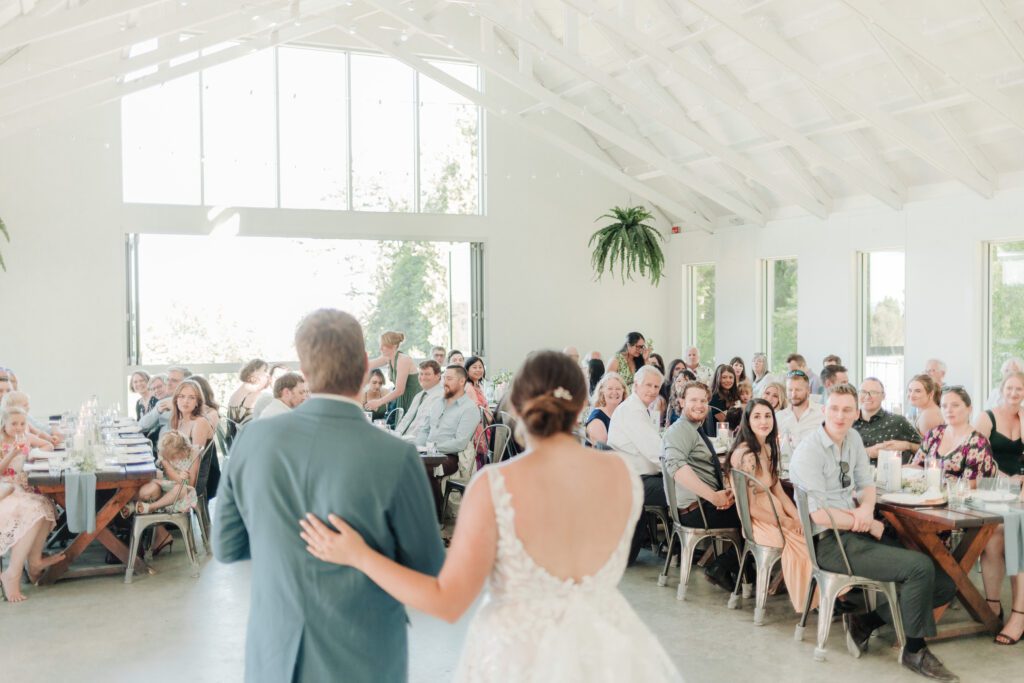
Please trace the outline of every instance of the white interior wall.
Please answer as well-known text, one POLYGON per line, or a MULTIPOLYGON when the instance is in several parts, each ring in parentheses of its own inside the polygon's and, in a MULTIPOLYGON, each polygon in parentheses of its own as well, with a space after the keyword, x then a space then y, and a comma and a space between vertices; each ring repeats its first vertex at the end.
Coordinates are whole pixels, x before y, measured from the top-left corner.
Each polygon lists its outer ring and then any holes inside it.
MULTIPOLYGON (((724 362, 736 354, 748 359, 761 348, 759 286, 761 259, 795 256, 798 260, 798 349, 815 369, 827 353, 838 353, 852 369, 856 350, 856 254, 863 251, 902 250, 906 255, 906 365, 908 377, 932 357, 942 358, 949 367, 947 382, 964 384, 977 397, 984 390, 983 335, 985 300, 983 242, 1024 238, 1024 189, 1004 190, 989 201, 948 186, 943 196, 909 202, 901 212, 887 209, 852 209, 834 213, 826 220, 808 217, 771 221, 763 228, 748 226, 722 229, 714 235, 688 234, 673 243, 673 257, 679 259, 677 296, 686 301, 684 272, 686 263, 714 262, 716 266, 716 362, 724 362)), ((682 306, 674 309, 673 325, 685 336, 686 316, 682 306)))
MULTIPOLYGON (((93 393, 106 403, 125 399, 126 353, 124 234, 132 232, 209 233, 206 208, 128 205, 121 203, 119 104, 113 103, 0 143, 0 214, 10 228, 12 243, 0 245, 9 269, 0 275, 0 330, 0 365, 12 367, 33 397, 33 411, 41 415, 75 407, 93 393)), ((486 127, 487 215, 479 217, 255 209, 241 210, 240 234, 345 238, 470 240, 486 242, 485 304, 487 353, 490 368, 514 368, 531 349, 571 344, 608 353, 618 346, 627 331, 638 328, 655 339, 668 341, 671 282, 656 289, 646 284, 620 285, 616 279, 594 284, 586 241, 599 224, 593 220, 613 205, 640 201, 565 155, 548 149, 521 131, 488 119, 486 127)), ((597 151, 587 137, 567 126, 564 135, 597 151)), ((501 93, 502 84, 489 82, 488 90, 501 93)))

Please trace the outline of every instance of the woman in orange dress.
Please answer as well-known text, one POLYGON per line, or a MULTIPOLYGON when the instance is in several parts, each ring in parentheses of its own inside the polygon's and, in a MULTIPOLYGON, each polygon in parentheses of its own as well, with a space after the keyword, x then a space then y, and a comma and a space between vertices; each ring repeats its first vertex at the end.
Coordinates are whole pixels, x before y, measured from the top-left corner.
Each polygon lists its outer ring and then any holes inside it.
MULTIPOLYGON (((801 612, 811 577, 812 569, 797 509, 792 501, 782 488, 779 476, 779 451, 777 426, 773 409, 768 401, 758 398, 750 401, 743 412, 737 439, 723 467, 727 478, 732 469, 739 469, 767 486, 768 490, 751 482, 747 492, 755 542, 762 545, 783 548, 781 564, 783 574, 791 602, 796 612, 801 612), (772 503, 779 518, 777 522, 772 510, 772 503)), ((811 608, 818 606, 816 594, 811 608)))

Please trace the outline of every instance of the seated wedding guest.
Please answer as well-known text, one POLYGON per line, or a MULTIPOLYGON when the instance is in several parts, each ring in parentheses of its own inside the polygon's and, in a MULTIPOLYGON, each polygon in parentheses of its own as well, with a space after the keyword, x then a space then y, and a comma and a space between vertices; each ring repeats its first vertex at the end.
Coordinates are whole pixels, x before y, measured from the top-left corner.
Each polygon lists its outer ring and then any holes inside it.
POLYGON ((372 369, 387 365, 394 388, 382 397, 367 402, 367 410, 376 411, 382 404, 388 409, 401 408, 406 411, 413 398, 421 389, 418 380, 418 367, 411 357, 399 350, 405 339, 404 332, 389 331, 382 334, 380 338, 380 348, 381 356, 368 362, 368 367, 372 369))
MULTIPOLYGON (((896 582, 899 587, 899 607, 906 638, 906 645, 901 656, 902 665, 914 672, 941 681, 959 681, 927 648, 925 638, 937 635, 932 609, 949 603, 957 592, 953 581, 924 554, 904 548, 898 540, 883 536, 884 526, 874 517, 876 493, 869 460, 859 435, 852 427, 858 415, 858 395, 856 389, 847 384, 835 386, 826 398, 825 423, 800 443, 790 463, 790 477, 794 485, 808 492, 808 505, 816 541, 815 547, 818 564, 827 571, 848 573, 831 527, 830 512, 854 574, 871 579, 896 582)), ((867 651, 871 633, 893 619, 890 607, 880 596, 877 609, 864 614, 844 614, 848 649, 856 657, 867 651)))
POLYGON ((735 372, 731 366, 723 364, 716 369, 711 387, 711 395, 706 427, 707 433, 712 434, 717 434, 717 423, 728 423, 730 431, 738 426, 741 415, 741 411, 735 409, 739 401, 739 390, 735 372))
POLYGON ((993 408, 999 404, 1002 399, 1001 383, 1009 374, 1024 372, 1024 360, 1015 357, 1011 357, 1004 361, 1000 369, 1000 383, 993 388, 985 404, 985 408, 993 408))
POLYGON ((598 351, 591 350, 593 351, 588 352, 585 358, 584 357, 584 362, 588 362, 592 360, 603 360, 602 354, 598 351))
POLYGON ((932 358, 927 361, 925 365, 924 373, 930 376, 940 389, 945 385, 945 378, 947 370, 946 364, 942 361, 938 359, 932 358))
POLYGON ((216 399, 214 391, 210 383, 205 377, 198 375, 193 375, 190 379, 199 385, 204 399, 204 403, 202 411, 203 416, 207 421, 215 432, 220 421, 220 406, 216 399))
POLYGON ((267 386, 263 389, 253 405, 253 420, 258 419, 261 415, 264 409, 269 406, 274 399, 273 390, 273 385, 280 377, 293 372, 290 368, 282 364, 275 364, 270 367, 270 376, 267 386))
MULTIPOLYGON (((976 421, 974 427, 981 436, 987 437, 993 460, 999 471, 986 476, 1002 473, 1017 481, 1024 480, 1024 445, 1022 439, 1021 405, 1024 398, 1024 372, 1007 372, 999 387, 1001 399, 996 406, 983 412, 976 421)), ((1002 619, 1003 611, 999 599, 1006 570, 1006 538, 1005 525, 1000 524, 986 546, 981 559, 986 598, 991 604, 999 606, 999 614, 1002 619)), ((1015 645, 1024 633, 1024 572, 1011 575, 1011 615, 994 641, 1001 645, 1015 645)), ((944 405, 951 390, 943 394, 944 405)))
POLYGON ((130 391, 139 396, 135 406, 136 420, 140 420, 144 414, 154 407, 158 399, 152 393, 149 387, 151 376, 147 373, 143 371, 136 371, 131 375, 130 382, 130 391))
POLYGON ((629 332, 623 345, 607 365, 607 371, 616 372, 620 375, 628 390, 631 390, 635 374, 646 364, 649 351, 644 336, 638 332, 629 332))
POLYGON ((786 397, 786 391, 785 387, 781 382, 773 381, 765 384, 761 389, 759 397, 768 401, 776 413, 789 407, 786 397))
POLYGON ((844 366, 836 364, 825 366, 820 374, 820 378, 822 386, 822 393, 826 396, 833 386, 849 383, 848 372, 844 366))
POLYGON ((307 399, 309 394, 306 382, 302 375, 293 372, 281 376, 275 381, 273 391, 274 397, 272 401, 261 413, 257 419, 263 419, 286 413, 297 407, 307 399))
POLYGON ((269 384, 270 380, 269 364, 261 359, 254 359, 243 366, 239 373, 239 378, 242 384, 229 398, 227 412, 228 418, 238 427, 244 426, 254 418, 254 407, 261 394, 269 384))
POLYGON ((199 383, 190 377, 179 384, 172 397, 172 405, 171 414, 168 424, 169 429, 185 435, 193 447, 203 450, 213 437, 214 431, 213 427, 205 415, 206 406, 204 393, 199 383))
POLYGON ((445 347, 441 346, 434 346, 431 350, 431 358, 438 364, 438 368, 444 365, 446 361, 446 351, 445 347))
POLYGON ((441 466, 443 474, 432 476, 431 480, 438 512, 440 512, 441 500, 440 479, 459 471, 460 478, 468 479, 473 474, 473 467, 459 462, 459 455, 469 446, 480 423, 480 412, 472 398, 465 393, 468 375, 464 367, 457 365, 450 365, 445 369, 443 383, 443 398, 433 404, 427 421, 422 424, 416 438, 416 444, 422 447, 431 442, 439 453, 449 456, 446 462, 441 466), (460 465, 464 465, 465 471, 460 471, 460 465))
POLYGON ((587 363, 587 371, 589 395, 594 396, 597 385, 606 372, 604 362, 600 359, 590 359, 587 363))
MULTIPOLYGON (((778 432, 772 407, 765 399, 754 399, 745 407, 736 440, 723 465, 724 477, 734 491, 735 482, 730 475, 732 469, 740 470, 759 481, 764 487, 751 482, 748 488, 749 511, 753 528, 754 542, 771 547, 782 548, 782 569, 787 591, 795 612, 802 613, 812 570, 810 560, 797 509, 789 495, 783 490, 780 478, 780 454, 778 446, 778 432)), ((818 607, 816 599, 810 607, 818 607)))
POLYGON ((762 352, 758 352, 753 355, 750 368, 751 369, 750 378, 754 387, 755 395, 759 395, 765 384, 771 380, 771 373, 768 367, 768 359, 766 354, 762 352))
MULTIPOLYGON (((658 397, 662 379, 661 373, 653 366, 643 366, 635 373, 632 393, 614 411, 608 429, 607 445, 624 455, 634 471, 641 476, 644 490, 644 505, 667 506, 660 467, 661 439, 658 428, 651 418, 650 407, 658 397)), ((641 518, 634 533, 629 558, 630 563, 636 560, 645 530, 645 524, 641 518)))
MULTIPOLYGON (((664 420, 664 416, 668 401, 666 397, 662 396, 660 389, 659 394, 651 408, 652 415, 657 415, 658 425, 664 420)), ((664 360, 658 353, 650 353, 648 357, 647 364, 657 368, 662 373, 663 379, 662 385, 664 388, 667 376, 665 368, 664 360)))
POLYGON ((931 377, 925 374, 920 374, 913 377, 909 383, 907 393, 908 401, 916 410, 916 417, 914 421, 914 426, 920 434, 924 435, 943 422, 939 405, 940 397, 940 390, 931 377))
POLYGON ((971 425, 971 397, 962 387, 948 387, 942 392, 941 406, 944 422, 930 431, 925 436, 913 461, 914 465, 924 465, 928 457, 933 457, 941 461, 945 477, 965 478, 972 482, 971 487, 976 487, 978 478, 995 476, 998 472, 990 441, 971 425))
POLYGON ((708 386, 711 385, 714 372, 711 368, 700 363, 700 353, 696 346, 690 346, 684 353, 683 359, 685 367, 696 377, 696 381, 703 383, 708 386))
POLYGON ((748 380, 745 363, 741 357, 737 356, 730 360, 729 365, 732 367, 736 377, 737 382, 741 383, 748 380))
MULTIPOLYGON (((665 433, 662 442, 661 459, 665 462, 666 471, 674 478, 680 523, 687 527, 703 528, 705 516, 709 528, 739 528, 740 524, 732 491, 727 488, 722 467, 715 450, 703 427, 707 418, 710 394, 706 386, 699 382, 688 382, 682 387, 683 403, 683 418, 676 421, 665 433)), ((728 591, 734 590, 738 569, 738 556, 729 548, 705 568, 705 574, 711 582, 728 591)))
POLYGON ((842 365, 842 361, 840 357, 834 354, 829 355, 825 356, 822 362, 822 367, 824 368, 830 365, 842 365))
POLYGON ((9 392, 15 390, 11 381, 9 375, 0 375, 0 399, 9 392))
POLYGON ((27 433, 27 414, 21 408, 13 407, 0 412, 0 558, 10 552, 8 565, 0 576, 0 587, 6 600, 12 603, 21 602, 27 599, 20 587, 22 574, 27 564, 30 582, 35 583, 47 567, 64 559, 63 553, 45 557, 43 551, 46 541, 55 524, 56 514, 53 502, 47 497, 39 494, 29 485, 24 466, 31 448, 36 447, 50 448, 46 445, 33 445, 33 438, 27 433))
MULTIPOLYGON (((53 451, 53 443, 47 438, 43 438, 34 434, 30 431, 29 418, 27 411, 20 405, 7 401, 5 395, 3 403, 2 413, 4 421, 2 431, 0 431, 0 445, 5 453, 12 448, 23 450, 26 457, 32 449, 53 451)), ((11 392, 17 397, 21 392, 11 392)))
POLYGON ((745 408, 748 403, 753 399, 753 389, 752 384, 747 380, 745 380, 740 382, 738 389, 739 397, 739 407, 745 408))
POLYGON ((442 367, 445 367, 449 365, 455 365, 464 366, 465 360, 464 354, 460 351, 454 349, 449 352, 445 363, 441 363, 442 367))
MULTIPOLYGON (((661 401, 660 406, 660 423, 663 427, 668 425, 669 414, 673 412, 672 397, 673 385, 685 369, 685 363, 680 359, 673 359, 668 366, 660 392, 661 401)), ((675 411, 677 417, 679 412, 675 411)))
POLYGON ((170 393, 168 388, 169 380, 168 375, 161 373, 152 376, 148 384, 148 389, 152 397, 156 401, 152 401, 153 405, 144 415, 154 408, 159 401, 169 397, 170 393))
POLYGON ((0 410, 17 407, 25 411, 28 431, 31 435, 55 445, 59 444, 64 438, 58 433, 51 433, 48 425, 32 417, 30 406, 30 399, 27 393, 19 391, 10 391, 0 399, 0 410))
POLYGON ((419 370, 418 379, 422 389, 414 398, 395 430, 397 436, 416 435, 422 426, 429 418, 433 405, 443 397, 444 389, 441 383, 441 367, 436 360, 426 360, 419 363, 419 370))
POLYGON ((881 450, 903 452, 903 462, 908 462, 921 442, 921 436, 905 417, 888 412, 881 407, 885 396, 885 389, 880 379, 870 377, 862 381, 859 392, 860 414, 852 427, 859 433, 869 458, 876 461, 881 450))
POLYGON ((1024 373, 1007 373, 1000 384, 1001 400, 997 406, 980 414, 975 423, 976 430, 987 438, 991 446, 992 454, 999 471, 1019 481, 1024 479, 1024 458, 1024 441, 1022 441, 1022 425, 1021 416, 1024 399, 1024 373))
POLYGON ((790 372, 798 370, 804 373, 808 379, 809 383, 810 395, 819 395, 821 392, 821 382, 817 374, 810 370, 804 356, 798 353, 794 353, 787 356, 786 361, 787 368, 790 372))
POLYGON ((681 373, 673 384, 665 416, 663 427, 668 428, 678 420, 683 414, 683 400, 682 389, 688 382, 693 381, 692 374, 687 371, 685 373, 681 373), (686 376, 691 374, 691 377, 686 376))
POLYGON ((587 438, 591 444, 602 443, 607 443, 612 416, 625 398, 626 392, 625 386, 617 372, 605 373, 598 383, 592 395, 592 404, 593 408, 585 420, 585 427, 587 438))
POLYGON ((379 369, 372 369, 368 375, 368 381, 363 390, 362 399, 362 405, 364 410, 370 412, 372 420, 384 419, 387 413, 387 404, 379 400, 386 394, 383 388, 386 382, 383 372, 379 369))
MULTIPOLYGON (((180 513, 197 507, 197 496, 195 487, 199 472, 201 450, 194 447, 182 433, 175 431, 168 431, 162 435, 158 443, 157 478, 143 485, 139 490, 134 512, 141 514, 148 514, 152 512, 180 513)), ((173 544, 173 538, 160 543, 154 542, 153 556, 165 547, 170 551, 173 544)))
POLYGON ((465 363, 468 379, 465 390, 468 395, 472 398, 481 411, 483 417, 474 435, 474 441, 477 445, 478 459, 478 466, 482 467, 484 463, 483 459, 488 449, 488 445, 480 438, 484 429, 494 421, 493 415, 483 387, 483 380, 485 376, 485 366, 482 358, 475 356, 470 356, 465 363))
POLYGON ((569 357, 576 365, 580 365, 580 356, 579 352, 576 347, 572 346, 566 346, 562 351, 562 353, 569 357))
POLYGON ((776 418, 780 435, 780 443, 784 452, 791 453, 807 435, 816 431, 824 419, 823 407, 810 401, 810 387, 808 375, 803 370, 793 370, 788 373, 786 381, 786 395, 790 406, 776 414, 776 418))
POLYGON ((665 373, 665 365, 663 357, 659 354, 654 352, 648 354, 647 364, 652 365, 657 368, 661 372, 664 377, 665 373))

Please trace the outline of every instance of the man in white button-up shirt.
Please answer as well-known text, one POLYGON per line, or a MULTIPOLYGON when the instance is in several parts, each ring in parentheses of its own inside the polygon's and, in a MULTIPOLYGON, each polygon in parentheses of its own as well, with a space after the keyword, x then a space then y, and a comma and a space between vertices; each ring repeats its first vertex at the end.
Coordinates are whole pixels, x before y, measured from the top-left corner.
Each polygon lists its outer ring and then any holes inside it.
POLYGON ((404 416, 397 426, 395 431, 398 436, 416 435, 422 426, 429 418, 434 403, 442 398, 444 391, 441 381, 441 367, 434 359, 422 361, 419 365, 418 379, 422 390, 414 396, 404 416))
POLYGON ((824 420, 824 411, 822 405, 810 402, 811 389, 808 374, 801 370, 793 370, 788 373, 786 381, 787 395, 790 407, 777 413, 776 417, 781 447, 784 453, 792 453, 804 438, 818 429, 824 420))
POLYGON ((661 437, 648 409, 658 396, 663 377, 655 366, 644 366, 635 375, 632 395, 621 404, 612 414, 608 437, 608 446, 625 454, 633 469, 644 478, 645 504, 654 505, 666 505, 660 470, 661 437))

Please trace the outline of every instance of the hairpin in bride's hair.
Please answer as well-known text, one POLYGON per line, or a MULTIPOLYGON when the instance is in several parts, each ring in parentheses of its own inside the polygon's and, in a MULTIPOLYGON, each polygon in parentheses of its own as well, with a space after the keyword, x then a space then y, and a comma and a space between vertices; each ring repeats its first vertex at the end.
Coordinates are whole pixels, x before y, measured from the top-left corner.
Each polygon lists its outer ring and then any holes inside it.
POLYGON ((560 386, 552 392, 554 397, 563 400, 568 401, 572 401, 573 397, 569 391, 564 388, 560 386))

